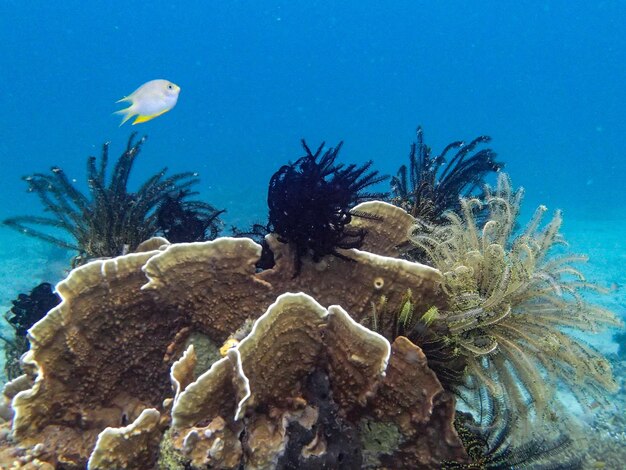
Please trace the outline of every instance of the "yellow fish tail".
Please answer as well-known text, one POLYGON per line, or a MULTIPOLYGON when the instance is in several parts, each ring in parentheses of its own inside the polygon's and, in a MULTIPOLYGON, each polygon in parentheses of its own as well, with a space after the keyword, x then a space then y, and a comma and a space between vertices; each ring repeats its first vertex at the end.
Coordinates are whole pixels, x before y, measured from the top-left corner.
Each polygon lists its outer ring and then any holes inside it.
POLYGON ((137 114, 132 110, 132 106, 121 110, 116 111, 112 114, 116 114, 124 116, 120 124, 119 125, 120 127, 127 121, 137 114))
POLYGON ((132 125, 136 125, 137 124, 146 122, 151 120, 163 114, 170 110, 165 110, 161 112, 156 114, 150 115, 138 115, 136 119, 133 121, 132 125))

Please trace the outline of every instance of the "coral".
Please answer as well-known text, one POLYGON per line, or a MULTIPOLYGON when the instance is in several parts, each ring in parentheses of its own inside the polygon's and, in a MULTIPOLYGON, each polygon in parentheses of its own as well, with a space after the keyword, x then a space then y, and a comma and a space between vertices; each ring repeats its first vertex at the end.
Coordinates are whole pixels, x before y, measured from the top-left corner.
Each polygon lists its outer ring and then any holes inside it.
POLYGON ((288 242, 293 246, 297 267, 302 257, 309 256, 316 262, 326 255, 341 256, 337 249, 359 248, 363 240, 363 231, 348 226, 353 217, 359 215, 349 211, 359 202, 381 196, 376 193, 363 193, 364 189, 384 180, 376 171, 369 171, 372 161, 361 166, 336 164, 335 161, 343 143, 322 153, 323 142, 314 154, 302 140, 306 154, 294 163, 282 166, 272 177, 270 181, 268 195, 269 217, 268 230, 276 235, 281 242, 288 242))
POLYGON ((387 296, 382 296, 377 303, 372 302, 371 311, 360 321, 363 325, 377 332, 390 341, 394 341, 397 337, 404 336, 420 347, 427 357, 429 366, 436 374, 441 383, 447 391, 456 392, 459 386, 464 383, 466 364, 464 357, 456 352, 453 346, 445 340, 449 332, 444 323, 434 321, 438 318, 438 308, 434 306, 426 310, 416 310, 417 302, 409 288, 405 293, 399 307, 389 308, 387 296))
POLYGON ((615 384, 608 361, 590 346, 569 331, 596 331, 601 327, 619 324, 613 314, 587 303, 582 296, 582 291, 594 288, 572 264, 585 258, 565 253, 553 256, 549 253, 560 241, 561 214, 557 211, 552 219, 544 228, 539 227, 546 208, 541 205, 524 231, 516 235, 514 231, 523 191, 513 191, 508 177, 500 173, 496 189, 486 187, 485 200, 461 199, 461 215, 447 212, 448 223, 428 235, 416 235, 413 240, 444 275, 443 287, 449 296, 448 310, 439 311, 439 321, 445 323, 451 334, 445 340, 467 359, 469 377, 468 386, 473 393, 479 393, 484 386, 492 397, 501 397, 513 414, 529 415, 529 406, 541 415, 545 412, 558 384, 563 384, 583 403, 594 400, 604 403, 615 384), (474 213, 485 205, 489 213, 484 223, 479 224, 474 213))
POLYGON ((362 468, 379 468, 381 464, 379 457, 382 454, 392 454, 402 441, 402 435, 398 428, 394 423, 386 422, 378 422, 369 418, 363 418, 358 426, 363 447, 363 461, 362 468))
POLYGON ((220 351, 220 344, 212 341, 210 337, 198 331, 194 331, 189 334, 184 343, 185 347, 193 346, 195 361, 194 369, 192 374, 195 378, 208 369, 211 365, 222 357, 223 357, 220 351))
MULTIPOLYGON (((378 419, 387 422, 391 421, 396 425, 405 437, 393 456, 383 454, 380 458, 384 468, 439 468, 441 462, 448 459, 443 455, 449 451, 440 447, 442 442, 456 443, 458 438, 456 431, 447 424, 454 421, 454 398, 444 391, 435 374, 427 365, 427 359, 421 349, 406 338, 401 336, 392 343, 392 353, 383 383, 369 405, 378 419), (427 422, 431 431, 422 433, 422 427, 427 422), (414 386, 419 383, 419 387, 414 386)), ((467 457, 464 450, 456 449, 457 460, 465 461, 467 457)))
POLYGON ((366 251, 389 257, 399 257, 410 245, 410 238, 416 223, 415 219, 405 211, 393 205, 380 201, 369 201, 358 204, 350 211, 354 216, 349 224, 350 228, 362 231, 365 235, 360 249, 366 251), (357 216, 361 214, 367 216, 357 216))
POLYGON ((24 178, 28 185, 28 191, 38 195, 46 211, 50 213, 52 217, 26 216, 14 217, 4 220, 4 224, 21 232, 79 253, 72 263, 75 267, 93 258, 110 257, 133 251, 142 242, 163 230, 173 230, 169 217, 163 204, 175 193, 174 199, 187 218, 193 217, 210 227, 215 227, 217 215, 212 207, 200 202, 183 200, 189 193, 188 188, 198 182, 196 173, 187 172, 165 177, 166 168, 152 176, 134 193, 127 190, 128 176, 146 138, 146 136, 134 142, 135 134, 131 134, 126 149, 117 161, 107 186, 106 179, 109 143, 104 144, 100 161, 97 166, 95 156, 87 159, 87 179, 90 198, 74 187, 61 168, 53 166, 51 175, 39 173, 24 178), (34 225, 50 227, 67 233, 74 241, 31 228, 34 225), (159 226, 159 218, 155 210, 161 208, 161 220, 166 226, 159 226), (209 214, 215 215, 209 222, 209 214))
POLYGON ((2 396, 0 400, 0 419, 3 420, 8 421, 12 420, 14 413, 12 406, 12 400, 18 393, 32 388, 33 384, 32 378, 25 374, 24 374, 6 383, 2 390, 2 396))
POLYGON ((129 425, 121 428, 107 428, 99 434, 97 442, 88 462, 87 469, 92 470, 126 469, 137 468, 153 468, 156 458, 156 450, 159 446, 162 432, 159 428, 161 415, 156 409, 144 409, 136 420, 129 425))
MULTIPOLYGON (((204 370, 186 360, 170 373, 170 367, 191 342, 200 345, 198 338, 208 338, 211 345, 198 361, 210 364, 220 345, 240 327, 247 331, 246 325, 266 311, 269 305, 283 292, 308 292, 326 305, 340 304, 359 318, 365 315, 372 300, 384 294, 392 305, 401 301, 401 294, 396 295, 395 286, 404 291, 410 286, 419 298, 419 309, 432 304, 442 305, 441 276, 435 269, 407 261, 356 250, 342 250, 343 257, 327 257, 316 263, 306 258, 301 264, 301 275, 294 279, 294 260, 289 247, 269 235, 268 242, 277 258, 275 268, 258 273, 256 264, 261 254, 261 246, 246 238, 222 238, 215 241, 166 245, 163 239, 151 240, 140 247, 153 249, 105 260, 95 260, 74 270, 56 287, 63 300, 29 331, 31 349, 24 359, 32 386, 13 397, 13 434, 21 447, 26 448, 41 444, 43 460, 67 468, 83 468, 92 453, 99 436, 105 429, 139 425, 138 419, 145 409, 154 409, 166 417, 191 379, 204 370), (178 391, 172 399, 169 385, 171 377, 178 391)), ((327 403, 327 426, 340 436, 345 428, 331 420, 335 404, 327 403)), ((366 397, 347 394, 340 401, 358 408, 366 397)), ((213 423, 212 432, 227 433, 227 429, 219 420, 213 423)), ((319 378, 310 382, 322 390, 323 379, 319 378)), ((300 429, 301 442, 307 442, 307 431, 300 429)), ((238 348, 245 349, 245 341, 240 341, 238 348)), ((334 367, 348 367, 338 362, 334 367)))
MULTIPOLYGON (((335 247, 327 256, 298 256, 298 246, 273 234, 265 236, 266 250, 275 259, 272 269, 257 269, 264 248, 247 238, 222 238, 205 242, 171 244, 159 237, 138 245, 139 252, 89 263, 72 271, 56 288, 63 301, 28 331, 32 349, 24 356, 25 373, 5 395, 13 404, 1 414, 11 420, 14 457, 64 468, 140 468, 156 464, 180 468, 203 468, 209 465, 225 468, 321 468, 326 467, 441 468, 444 462, 456 465, 472 464, 453 425, 456 399, 442 385, 437 373, 447 382, 445 359, 451 355, 470 365, 466 403, 472 408, 471 396, 502 397, 491 385, 504 378, 507 406, 494 409, 494 417, 525 413, 530 394, 536 411, 547 411, 546 391, 527 377, 555 380, 571 370, 561 362, 585 351, 594 362, 576 366, 576 373, 592 374, 603 359, 558 328, 611 322, 611 315, 587 306, 576 290, 587 285, 569 265, 571 258, 550 259, 546 254, 559 233, 557 221, 540 231, 539 214, 523 234, 513 239, 513 226, 521 198, 502 177, 497 189, 486 191, 491 214, 480 232, 469 201, 462 201, 463 216, 449 215, 450 224, 415 240, 435 262, 435 268, 400 258, 406 246, 412 219, 398 208, 372 201, 351 210, 374 215, 355 218, 344 228, 362 233, 361 249, 335 247), (541 341, 537 327, 562 342, 567 351, 554 350, 554 343, 541 341), (519 370, 520 363, 534 365, 519 370)), ((486 437, 489 449, 482 454, 498 462, 501 456, 529 456, 525 450, 497 444, 502 439, 486 437)), ((558 439, 554 445, 527 441, 549 454, 562 448, 558 439)), ((582 386, 593 384, 599 376, 577 377, 582 386)))
POLYGON ((259 243, 243 237, 214 239, 221 228, 220 212, 208 204, 189 200, 197 175, 188 172, 165 178, 165 169, 152 177, 135 194, 127 191, 128 176, 145 138, 130 142, 106 183, 107 144, 98 166, 94 157, 88 160, 90 198, 80 193, 59 168, 27 178, 31 192, 37 193, 51 217, 16 217, 4 223, 29 234, 78 251, 77 267, 56 288, 63 300, 33 326, 26 314, 12 318, 32 345, 23 358, 24 374, 5 386, 0 416, 11 424, 0 426, 0 464, 28 468, 252 468, 495 468, 530 465, 548 468, 576 464, 569 435, 561 433, 521 439, 515 434, 545 420, 551 433, 562 411, 551 402, 557 384, 564 383, 581 401, 602 399, 614 386, 609 365, 602 356, 570 332, 618 324, 612 315, 585 302, 581 291, 592 287, 572 265, 578 256, 551 257, 551 248, 559 242, 560 213, 542 229, 543 206, 523 232, 514 233, 523 192, 513 191, 506 175, 500 175, 496 189, 486 187, 482 200, 472 196, 488 174, 501 168, 492 150, 473 151, 489 139, 481 136, 467 145, 455 142, 433 157, 419 129, 409 162, 392 181, 394 205, 368 199, 383 195, 365 191, 384 179, 367 163, 361 166, 335 163, 342 144, 323 152, 323 143, 314 153, 303 143, 306 155, 273 174, 268 192, 269 222, 250 231, 259 243), (67 231, 75 242, 29 229, 34 224, 67 231), (456 415, 455 393, 475 416, 456 415), (418 255, 433 266, 415 262, 418 255), (447 164, 447 153, 457 152, 447 164))
MULTIPOLYGON (((351 231, 363 234, 359 249, 385 256, 396 257, 411 244, 409 240, 415 226, 415 219, 405 211, 391 204, 381 201, 368 201, 357 204, 350 211, 351 219, 347 227, 351 231)), ((263 247, 262 255, 257 266, 260 270, 273 268, 275 264, 274 256, 265 238, 268 234, 268 228, 259 224, 254 224, 249 231, 241 231, 235 227, 232 228, 235 237, 250 237, 263 247)))
POLYGON ((287 429, 290 441, 279 461, 279 468, 300 468, 310 470, 314 470, 322 466, 328 468, 336 468, 340 467, 357 469, 362 467, 361 461, 366 446, 360 439, 354 426, 342 419, 338 405, 333 400, 331 385, 328 374, 318 368, 306 378, 301 396, 311 409, 318 411, 309 415, 317 418, 317 422, 313 425, 295 422, 290 423, 287 429), (323 439, 317 438, 323 432, 323 439))
MULTIPOLYGON (((124 426, 134 421, 145 407, 162 410, 161 404, 169 393, 169 367, 194 327, 201 332, 213 332, 218 343, 231 331, 232 322, 241 324, 250 315, 255 315, 255 307, 259 302, 264 310, 262 292, 268 292, 267 286, 253 278, 254 266, 261 247, 248 240, 225 239, 205 244, 172 245, 167 255, 182 264, 188 260, 179 258, 185 247, 196 247, 196 255, 189 253, 193 261, 205 251, 206 255, 198 281, 207 283, 196 285, 193 275, 185 279, 191 283, 182 290, 194 290, 202 296, 208 295, 212 302, 196 304, 189 312, 181 314, 174 305, 166 301, 160 306, 161 296, 154 288, 140 289, 148 280, 141 268, 160 251, 131 254, 109 260, 98 260, 76 269, 56 287, 64 301, 29 331, 29 336, 33 347, 24 360, 36 370, 37 378, 32 389, 15 398, 13 404, 16 414, 13 423, 13 431, 21 443, 42 442, 51 454, 68 466, 78 465, 89 457, 98 435, 105 427, 124 426), (221 293, 227 286, 233 286, 233 295, 239 295, 239 303, 231 296, 233 316, 223 311, 228 296, 221 293), (254 286, 260 287, 259 295, 254 296, 254 286), (49 403, 56 403, 50 410, 49 403)), ((147 272, 164 266, 158 263, 147 272)))
POLYGON ((293 247, 281 243, 271 234, 266 240, 275 257, 275 268, 259 273, 258 278, 274 286, 281 286, 281 291, 300 292, 308 293, 324 305, 342 305, 358 322, 370 314, 372 305, 384 297, 390 309, 400 309, 406 290, 412 289, 415 301, 414 308, 418 311, 425 311, 434 306, 442 307, 446 302, 446 298, 441 289, 441 272, 428 266, 359 250, 338 250, 342 257, 329 256, 317 263, 308 258, 300 262, 300 275, 294 276, 297 267, 293 260, 293 247))
POLYGON ((110 260, 95 261, 74 270, 56 289, 63 300, 28 332, 32 347, 23 360, 34 379, 33 388, 18 393, 11 404, 15 412, 12 425, 14 437, 23 445, 41 444, 51 462, 69 468, 84 467, 101 431, 108 427, 126 426, 136 420, 145 408, 158 408, 168 393, 168 364, 163 365, 164 355, 180 320, 161 308, 151 292, 139 289, 147 281, 140 269, 157 251, 128 255, 110 260))
POLYGON ((461 141, 450 143, 439 155, 433 156, 429 147, 424 144, 422 127, 417 128, 417 142, 411 145, 409 169, 404 165, 400 167, 397 175, 391 179, 392 195, 391 201, 424 223, 437 224, 445 220, 444 213, 448 210, 459 210, 459 197, 468 197, 483 186, 485 177, 491 172, 498 171, 503 168, 503 164, 495 160, 496 154, 490 149, 483 149, 470 156, 478 145, 489 142, 490 138, 483 135, 466 144, 461 141), (454 150, 458 151, 450 160, 446 161, 447 153, 454 150))
POLYGON ((453 403, 442 389, 419 350, 406 339, 392 346, 383 338, 357 324, 338 306, 324 308, 306 294, 282 294, 255 323, 250 334, 179 396, 172 409, 173 445, 190 459, 192 468, 218 467, 235 469, 244 462, 247 468, 361 468, 364 445, 374 452, 370 444, 360 443, 358 427, 365 420, 374 428, 395 428, 398 447, 385 446, 385 465, 394 468, 435 468, 448 454, 462 460, 465 454, 452 427, 453 403))
POLYGON ((187 470, 185 465, 186 461, 185 457, 178 452, 173 445, 170 435, 170 428, 164 434, 160 444, 156 468, 160 470, 187 470))

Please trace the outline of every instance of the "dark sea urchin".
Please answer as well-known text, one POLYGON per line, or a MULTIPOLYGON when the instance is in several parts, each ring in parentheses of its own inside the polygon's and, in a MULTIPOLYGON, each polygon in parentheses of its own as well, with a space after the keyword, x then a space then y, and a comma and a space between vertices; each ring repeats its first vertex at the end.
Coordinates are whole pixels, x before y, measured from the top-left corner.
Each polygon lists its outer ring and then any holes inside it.
POLYGON ((360 247, 365 234, 360 230, 347 227, 353 215, 349 210, 364 200, 383 197, 382 193, 363 193, 365 188, 385 180, 387 176, 380 176, 377 171, 369 171, 373 161, 366 162, 362 166, 335 164, 335 160, 342 146, 342 142, 322 153, 324 142, 313 154, 303 139, 302 144, 307 154, 294 163, 281 167, 271 178, 268 194, 269 218, 268 229, 277 235, 281 242, 290 243, 294 247, 296 260, 296 276, 298 273, 302 257, 309 256, 316 262, 326 255, 342 256, 337 252, 337 248, 347 249, 360 247))

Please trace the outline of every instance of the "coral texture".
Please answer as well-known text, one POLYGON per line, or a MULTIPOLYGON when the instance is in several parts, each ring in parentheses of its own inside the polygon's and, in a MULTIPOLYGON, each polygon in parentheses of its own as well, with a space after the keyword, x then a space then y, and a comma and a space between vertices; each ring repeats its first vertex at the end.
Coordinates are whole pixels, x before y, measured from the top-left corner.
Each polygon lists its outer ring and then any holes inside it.
POLYGON ((189 458, 194 468, 238 468, 243 462, 247 468, 335 468, 341 462, 359 469, 362 462, 363 445, 357 437, 358 423, 366 416, 373 422, 393 423, 399 431, 399 446, 382 457, 391 468, 436 468, 444 459, 464 460, 465 452, 453 427, 454 402, 443 390, 433 372, 428 369, 424 355, 405 338, 399 338, 392 348, 383 337, 357 324, 341 307, 333 306, 326 309, 305 294, 283 294, 254 325, 250 335, 181 394, 172 411, 174 447, 189 458), (310 397, 318 388, 310 386, 309 380, 317 372, 323 374, 329 382, 328 392, 334 406, 332 416, 319 402, 320 397, 310 397), (348 438, 341 451, 327 452, 335 443, 328 440, 333 431, 327 420, 331 417, 348 438), (303 441, 303 430, 307 431, 308 439, 303 441))
POLYGON ((361 230, 364 234, 361 250, 385 256, 396 257, 400 255, 407 246, 415 224, 415 219, 402 209, 390 204, 379 201, 368 201, 359 204, 353 208, 351 212, 357 214, 366 214, 366 217, 354 217, 350 223, 351 227, 361 230))
POLYGON ((148 408, 143 410, 137 419, 129 425, 121 428, 107 428, 99 434, 95 447, 90 456, 87 466, 88 470, 100 470, 142 468, 152 468, 156 460, 156 455, 162 432, 159 426, 161 415, 157 410, 148 408))
POLYGON ((21 392, 13 399, 13 433, 22 445, 42 443, 48 454, 67 467, 84 465, 92 450, 98 435, 104 428, 124 426, 136 419, 144 408, 157 407, 169 391, 167 374, 169 365, 163 366, 163 357, 178 319, 158 306, 158 301, 150 291, 140 290, 146 279, 141 268, 156 252, 149 252, 89 263, 73 271, 68 278, 56 286, 63 301, 28 332, 32 347, 23 361, 36 372, 32 389, 21 392))
MULTIPOLYGON (((292 459, 339 461, 346 447, 352 449, 349 459, 358 467, 362 453, 359 428, 364 408, 380 390, 395 390, 396 384, 383 378, 390 343, 356 323, 368 313, 372 303, 385 295, 391 305, 401 306, 403 292, 410 288, 416 293, 416 307, 426 311, 431 305, 445 306, 440 273, 429 266, 353 249, 341 251, 342 256, 303 260, 298 278, 290 246, 267 236, 277 262, 274 268, 259 273, 255 266, 261 254, 261 246, 246 238, 222 238, 215 241, 169 245, 161 238, 143 245, 152 250, 89 263, 75 270, 56 287, 63 301, 29 331, 32 348, 24 359, 29 375, 22 380, 32 387, 19 391, 13 399, 12 434, 20 449, 37 449, 37 460, 68 469, 83 468, 91 458, 91 467, 136 468, 156 458, 156 453, 128 449, 123 436, 128 435, 142 448, 156 449, 154 432, 161 436, 173 406, 175 428, 194 425, 203 432, 187 433, 181 445, 183 459, 205 459, 208 451, 234 466, 242 457, 248 466, 285 465, 292 459), (290 320, 267 323, 259 320, 245 339, 226 352, 226 357, 200 370, 221 380, 213 380, 213 401, 184 419, 184 398, 194 394, 199 360, 189 344, 204 336, 214 351, 239 328, 243 328, 264 314, 277 297, 288 292, 302 292, 297 298, 311 296, 320 303, 289 316, 290 320), (334 437, 324 446, 313 430, 315 422, 334 437), (220 441, 209 449, 202 446, 206 435, 220 436, 220 441), (312 321, 305 335, 295 317, 312 321), (240 441, 240 430, 249 424, 253 431, 240 441), (284 445, 285 432, 292 436, 292 447, 284 445), (277 419, 279 415, 288 420, 285 428, 277 419), (289 343, 288 353, 278 337, 289 343), (257 366, 255 360, 264 356, 266 360, 257 366), (299 357, 291 351, 310 355, 299 357)), ((421 455, 424 465, 434 467, 443 454, 450 459, 465 455, 459 440, 448 439, 440 454, 426 452, 417 437, 400 426, 414 420, 425 426, 425 420, 402 408, 394 416, 392 404, 381 405, 381 415, 368 417, 397 427, 407 439, 403 455, 421 455)), ((452 433, 453 403, 431 373, 423 375, 433 408, 432 427, 452 433)), ((380 247, 383 252, 391 249, 395 242, 380 247)), ((411 383, 413 389, 422 389, 422 383, 411 383)))

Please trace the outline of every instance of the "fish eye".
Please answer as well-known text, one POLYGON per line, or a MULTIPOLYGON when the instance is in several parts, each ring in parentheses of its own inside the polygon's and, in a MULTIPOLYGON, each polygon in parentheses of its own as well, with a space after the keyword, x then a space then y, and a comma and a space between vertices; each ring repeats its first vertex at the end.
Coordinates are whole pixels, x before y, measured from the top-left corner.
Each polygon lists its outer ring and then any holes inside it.
POLYGON ((168 89, 173 89, 173 87, 170 83, 170 85, 168 85, 168 89))

